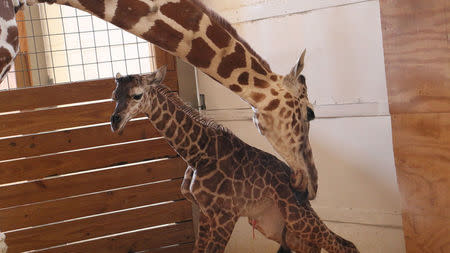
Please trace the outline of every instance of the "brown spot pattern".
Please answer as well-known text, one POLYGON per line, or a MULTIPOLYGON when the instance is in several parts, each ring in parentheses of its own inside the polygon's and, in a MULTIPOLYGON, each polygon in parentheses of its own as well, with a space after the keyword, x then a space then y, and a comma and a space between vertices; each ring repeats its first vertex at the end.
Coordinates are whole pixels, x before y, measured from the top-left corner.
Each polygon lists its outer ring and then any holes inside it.
POLYGON ((231 88, 229 89, 235 92, 241 92, 242 90, 242 89, 239 85, 233 84, 232 86, 231 84, 229 88, 231 88))
POLYGON ((251 60, 251 65, 252 69, 256 71, 258 73, 263 75, 267 75, 267 73, 259 63, 252 57, 251 60))
POLYGON ((292 100, 288 100, 287 102, 286 100, 286 104, 290 107, 293 108, 294 106, 294 104, 292 100))
POLYGON ((0 2, 0 16, 6 21, 13 19, 15 17, 15 13, 12 2, 11 0, 3 0, 1 1, 0 2))
POLYGON ((6 49, 2 47, 1 49, 0 47, 0 70, 2 70, 12 61, 12 57, 9 51, 6 49))
POLYGON ((88 10, 100 18, 103 19, 105 18, 104 13, 105 15, 105 4, 104 0, 95 0, 97 1, 89 0, 79 0, 80 4, 82 5, 88 10))
POLYGON ((260 102, 266 98, 266 95, 262 93, 254 92, 253 91, 250 95, 250 96, 254 101, 258 103, 259 102, 260 102))
POLYGON ((199 24, 203 14, 200 10, 186 0, 182 0, 178 3, 168 3, 164 5, 160 8, 161 13, 168 17, 172 19, 180 25, 184 27, 185 29, 190 30, 195 32, 199 30, 199 24))
POLYGON ((275 96, 278 96, 279 94, 275 89, 271 89, 271 94, 275 96))
POLYGON ((238 82, 243 85, 248 85, 249 83, 249 74, 248 72, 244 72, 240 74, 238 78, 238 82))
POLYGON ((284 98, 288 99, 292 98, 292 95, 290 93, 286 93, 284 96, 284 98))
POLYGON ((238 68, 244 68, 246 65, 245 55, 245 51, 243 47, 238 42, 235 47, 235 51, 229 55, 225 56, 222 60, 218 67, 218 73, 221 77, 225 78, 229 78, 231 75, 232 71, 238 68))
POLYGON ((13 46, 15 52, 16 51, 18 50, 19 43, 18 38, 18 30, 17 26, 11 26, 13 27, 9 27, 7 32, 8 34, 7 39, 6 41, 13 46))
MULTIPOLYGON (((148 4, 138 0, 119 0, 117 6, 114 16, 111 22, 116 25, 126 30, 130 29, 139 21, 141 17, 147 16, 150 10, 148 4)), ((96 1, 88 0, 91 2, 95 2, 96 1)))
POLYGON ((156 45, 168 51, 176 51, 179 44, 183 38, 183 34, 168 25, 168 24, 161 20, 156 20, 154 25, 151 27, 149 31, 143 34, 143 38, 156 45))
POLYGON ((184 116, 185 116, 183 112, 179 111, 176 111, 175 116, 176 121, 179 123, 181 123, 184 118, 184 116))
POLYGON ((254 86, 258 88, 265 88, 269 87, 270 84, 264 80, 254 77, 254 86))
POLYGON ((278 108, 279 104, 280 104, 280 100, 279 99, 275 99, 271 101, 264 109, 264 110, 269 111, 276 110, 274 109, 278 108))
POLYGON ((278 80, 278 76, 277 75, 273 75, 269 78, 273 81, 277 81, 278 80))
POLYGON ((224 180, 224 176, 220 172, 216 172, 214 175, 209 178, 204 180, 203 183, 204 186, 208 189, 212 191, 216 191, 217 188, 220 183, 224 180))
POLYGON ((173 121, 169 127, 168 129, 167 127, 166 133, 165 133, 168 138, 172 138, 174 136, 176 128, 176 125, 173 121))
POLYGON ((192 64, 195 66, 203 68, 208 68, 210 65, 212 60, 216 54, 212 48, 204 41, 204 39, 199 37, 193 40, 191 49, 188 55, 187 56, 187 60, 192 64))
POLYGON ((206 33, 208 37, 217 47, 221 49, 226 47, 228 46, 231 39, 231 36, 221 27, 218 24, 214 23, 208 27, 206 33))

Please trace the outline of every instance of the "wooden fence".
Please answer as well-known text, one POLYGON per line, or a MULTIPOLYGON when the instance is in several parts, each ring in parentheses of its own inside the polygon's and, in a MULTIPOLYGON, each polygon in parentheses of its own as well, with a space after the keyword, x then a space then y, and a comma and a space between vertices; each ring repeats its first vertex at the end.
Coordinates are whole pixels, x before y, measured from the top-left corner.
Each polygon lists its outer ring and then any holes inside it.
POLYGON ((131 121, 121 136, 111 132, 108 121, 115 105, 109 99, 115 86, 112 79, 24 89, 0 92, 0 230, 6 233, 10 253, 35 250, 39 252, 109 252, 190 252, 194 240, 191 205, 181 195, 179 189, 186 165, 158 134, 146 119, 131 121))

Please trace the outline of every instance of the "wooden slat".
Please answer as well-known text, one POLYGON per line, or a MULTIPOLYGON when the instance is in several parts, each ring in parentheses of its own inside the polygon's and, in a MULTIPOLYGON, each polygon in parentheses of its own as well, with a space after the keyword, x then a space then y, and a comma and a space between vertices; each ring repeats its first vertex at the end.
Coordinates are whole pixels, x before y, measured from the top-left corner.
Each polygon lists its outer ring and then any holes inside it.
POLYGON ((53 85, 37 87, 0 92, 0 111, 5 112, 19 110, 28 110, 38 108, 48 107, 66 104, 106 99, 111 98, 112 91, 115 89, 115 84, 114 79, 104 79, 102 80, 98 80, 74 83, 53 85))
POLYGON ((112 132, 109 124, 102 126, 92 127, 41 134, 17 137, 0 140, 0 161, 16 158, 34 156, 72 150, 130 141, 157 137, 159 134, 152 124, 146 120, 135 121, 129 122, 121 135, 112 132))
MULTIPOLYGON (((100 80, 54 85, 13 90, 0 92, 0 112, 4 112, 20 110, 28 110, 38 108, 48 107, 66 104, 76 103, 88 101, 107 99, 111 98, 112 91, 115 89, 115 84, 114 79, 100 79, 100 80)), ((173 85, 170 81, 167 84, 171 90, 178 91, 178 87, 173 85)))
MULTIPOLYGON (((192 243, 195 239, 192 227, 193 225, 191 221, 190 221, 165 227, 128 234, 110 237, 103 239, 68 246, 49 250, 41 251, 39 252, 58 253, 85 253, 89 252, 102 253, 118 253, 135 252, 147 250, 177 244, 183 244, 188 243, 192 245, 192 243)), ((178 251, 177 253, 186 253, 192 251, 178 251)), ((185 246, 178 249, 189 249, 185 246)))
POLYGON ((426 1, 416 0, 380 0, 383 38, 390 109, 391 113, 434 112, 450 112, 450 54, 448 32, 448 0, 430 0, 426 1))
POLYGON ((193 251, 194 247, 194 242, 180 245, 174 247, 170 247, 163 249, 153 250, 146 252, 149 253, 188 253, 193 251))
MULTIPOLYGON (((51 176, 62 175, 68 173, 77 172, 123 164, 171 156, 176 156, 175 152, 164 139, 157 139, 140 142, 93 149, 52 155, 0 163, 0 184, 15 182, 26 180, 40 179, 51 176)), ((4 205, 0 197, 0 206, 4 205)), ((45 184, 40 186, 45 187, 45 184)))
POLYGON ((108 122, 115 106, 114 102, 104 102, 93 104, 60 108, 12 114, 0 116, 0 136, 7 136, 36 133, 86 125, 108 122))
POLYGON ((425 114, 401 114, 392 116, 393 141, 398 181, 402 197, 402 205, 404 210, 411 213, 425 216, 429 216, 433 215, 450 218, 450 194, 448 194, 450 186, 450 113, 427 113, 425 114))
POLYGON ((107 170, 105 171, 77 175, 66 177, 61 177, 2 187, 0 189, 0 208, 10 207, 72 196, 98 191, 113 189, 119 187, 129 186, 140 182, 145 183, 152 182, 156 179, 158 180, 167 176, 178 175, 186 168, 184 163, 180 160, 171 160, 169 161, 163 161, 155 163, 150 163, 129 168, 130 167, 119 168, 112 171, 107 170), (141 176, 147 176, 137 180, 134 175, 128 175, 124 172, 117 171, 120 170, 128 171, 139 171, 141 176), (161 169, 173 170, 169 172, 160 172, 161 169), (148 172, 142 171, 144 167, 148 172), (118 175, 125 177, 114 177, 118 175), (149 173, 156 173, 154 175, 149 173))
POLYGON ((121 212, 104 215, 46 226, 28 229, 15 232, 7 233, 7 243, 9 247, 8 252, 12 253, 35 249, 41 249, 53 246, 61 245, 70 242, 74 242, 94 238, 111 234, 119 233, 169 223, 183 221, 191 219, 191 205, 188 201, 184 200, 167 204, 147 207, 121 212))
POLYGON ((57 222, 70 219, 104 213, 162 202, 174 200, 179 200, 183 198, 180 191, 181 179, 139 186, 128 188, 108 191, 100 193, 68 198, 52 201, 6 209, 0 209, 0 225, 2 231, 6 231, 57 222))

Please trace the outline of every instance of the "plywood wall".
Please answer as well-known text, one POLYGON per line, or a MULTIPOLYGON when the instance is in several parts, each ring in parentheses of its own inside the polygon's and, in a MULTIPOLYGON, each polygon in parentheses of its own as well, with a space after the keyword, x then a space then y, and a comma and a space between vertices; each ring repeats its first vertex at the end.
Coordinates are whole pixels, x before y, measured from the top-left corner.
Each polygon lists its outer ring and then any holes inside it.
POLYGON ((407 252, 428 252, 439 253, 450 252, 450 80, 449 19, 450 15, 449 2, 445 0, 430 0, 426 1, 414 0, 381 0, 381 15, 390 110, 392 115, 393 138, 396 168, 402 200, 403 220, 407 252))

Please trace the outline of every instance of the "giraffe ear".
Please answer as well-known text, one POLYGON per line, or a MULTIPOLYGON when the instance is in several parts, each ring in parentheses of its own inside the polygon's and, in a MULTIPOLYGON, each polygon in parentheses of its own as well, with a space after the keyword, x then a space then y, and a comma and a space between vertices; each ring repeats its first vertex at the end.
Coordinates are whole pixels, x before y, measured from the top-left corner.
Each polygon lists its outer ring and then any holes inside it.
POLYGON ((299 79, 304 68, 304 61, 306 52, 306 48, 302 53, 297 63, 293 68, 290 73, 295 79, 299 79))
POLYGON ((155 72, 155 77, 153 82, 151 83, 155 84, 159 84, 162 83, 163 79, 164 80, 167 70, 167 66, 165 65, 161 67, 155 72))
POLYGON ((119 79, 121 76, 122 75, 118 72, 115 77, 117 79, 119 79))

